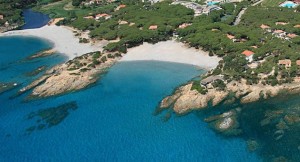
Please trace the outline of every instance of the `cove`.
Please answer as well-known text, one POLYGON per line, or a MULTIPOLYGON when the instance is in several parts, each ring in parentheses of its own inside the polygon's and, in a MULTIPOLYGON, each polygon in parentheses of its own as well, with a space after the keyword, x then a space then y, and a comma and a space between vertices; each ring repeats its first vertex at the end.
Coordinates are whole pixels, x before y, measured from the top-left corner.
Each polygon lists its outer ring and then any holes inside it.
MULTIPOLYGON (((172 93, 175 88, 205 71, 190 65, 162 62, 142 61, 140 62, 126 62, 118 63, 105 74, 101 75, 100 80, 94 85, 84 90, 60 96, 28 102, 24 102, 26 95, 19 96, 15 98, 9 98, 16 93, 17 89, 12 90, 0 95, 1 104, 0 115, 0 161, 130 161, 146 161, 150 160, 157 161, 181 161, 185 160, 218 161, 260 161, 256 154, 248 152, 245 141, 237 138, 226 139, 212 131, 207 124, 198 118, 196 113, 181 117, 174 115, 166 122, 164 120, 165 114, 154 115, 156 106, 163 97, 172 93)), ((52 45, 35 38, 22 38, 42 42, 38 47, 27 48, 22 52, 12 48, 7 48, 11 42, 22 46, 24 42, 17 37, 1 38, 7 46, 1 46, 2 54, 3 59, 9 53, 17 53, 15 58, 8 57, 10 64, 1 73, 7 82, 13 80, 25 84, 32 80, 22 74, 43 64, 51 65, 64 61, 62 55, 54 55, 47 58, 42 58, 19 64, 23 58, 43 48, 47 48, 52 45), (13 66, 19 66, 23 67, 16 71, 13 66), (14 39, 10 41, 2 39, 14 39)), ((4 59, 2 65, 7 65, 4 59)))

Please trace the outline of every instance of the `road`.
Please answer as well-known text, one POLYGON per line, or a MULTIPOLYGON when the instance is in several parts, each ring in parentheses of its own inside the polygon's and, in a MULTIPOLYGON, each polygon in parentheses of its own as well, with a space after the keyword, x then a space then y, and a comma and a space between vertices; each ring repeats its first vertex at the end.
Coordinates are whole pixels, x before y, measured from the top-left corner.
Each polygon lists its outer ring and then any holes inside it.
MULTIPOLYGON (((247 9, 248 8, 243 8, 238 15, 235 20, 234 25, 235 26, 239 24, 241 20, 242 15, 244 14, 247 9)), ((261 0, 257 2, 251 5, 251 6, 255 6, 263 2, 263 0, 261 0)))

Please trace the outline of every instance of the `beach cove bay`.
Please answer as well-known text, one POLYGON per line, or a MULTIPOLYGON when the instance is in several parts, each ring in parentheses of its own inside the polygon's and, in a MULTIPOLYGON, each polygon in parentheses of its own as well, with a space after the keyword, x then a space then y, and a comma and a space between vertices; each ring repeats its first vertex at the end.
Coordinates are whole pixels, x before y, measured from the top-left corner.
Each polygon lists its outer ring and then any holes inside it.
MULTIPOLYGON (((152 159, 156 161, 175 161, 203 159, 205 161, 240 161, 246 159, 250 161, 260 161, 256 154, 248 152, 246 144, 242 139, 224 139, 209 128, 207 124, 199 119, 198 115, 192 114, 181 117, 173 116, 165 123, 165 117, 169 111, 158 115, 154 115, 157 104, 165 96, 172 93, 175 88, 191 79, 204 71, 194 66, 182 64, 153 61, 124 61, 116 64, 95 84, 85 90, 56 97, 31 101, 26 101, 26 95, 15 96, 19 87, 6 92, 0 95, 1 102, 0 133, 1 152, 0 157, 1 161, 83 161, 87 160, 104 161, 130 161, 134 160, 145 161, 152 159)), ((51 47, 51 43, 36 38, 24 37, 6 37, 0 39, 5 46, 0 47, 1 54, 4 59, 1 62, 1 78, 5 78, 5 82, 15 82, 19 84, 25 84, 34 79, 25 75, 27 73, 43 65, 50 67, 65 60, 64 56, 58 54, 33 60, 26 60, 27 57, 41 50, 51 47)))

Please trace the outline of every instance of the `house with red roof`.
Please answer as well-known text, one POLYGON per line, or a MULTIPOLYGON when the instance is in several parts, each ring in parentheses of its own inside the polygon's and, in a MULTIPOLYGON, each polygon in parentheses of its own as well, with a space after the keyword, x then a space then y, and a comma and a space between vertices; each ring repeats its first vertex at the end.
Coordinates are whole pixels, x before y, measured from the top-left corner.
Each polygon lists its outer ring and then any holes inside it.
POLYGON ((235 38, 235 36, 230 34, 227 34, 227 38, 231 40, 235 38))
POLYGON ((285 22, 277 22, 274 24, 279 25, 287 25, 289 23, 285 22))
POLYGON ((178 26, 180 27, 178 28, 183 29, 193 24, 188 23, 184 23, 178 26))
POLYGON ((282 66, 286 66, 284 67, 287 68, 291 67, 291 60, 289 59, 285 59, 283 60, 279 60, 278 65, 282 66))
POLYGON ((293 33, 289 33, 288 35, 287 33, 287 37, 292 38, 294 38, 298 36, 298 35, 293 33))
POLYGON ((158 26, 156 25, 151 25, 149 28, 149 30, 157 30, 158 26))
POLYGON ((126 7, 126 5, 124 4, 119 5, 116 9, 117 12, 119 10, 126 7))
POLYGON ((259 27, 262 29, 269 29, 270 27, 270 26, 263 24, 259 27))
POLYGON ((296 25, 295 24, 294 28, 300 28, 300 24, 296 25))
POLYGON ((96 20, 99 20, 101 18, 105 18, 106 20, 112 17, 111 16, 111 15, 104 13, 100 14, 97 14, 95 17, 96 20))
POLYGON ((253 56, 255 53, 254 52, 249 50, 246 50, 241 53, 241 54, 245 55, 246 59, 248 62, 252 62, 253 60, 253 56))
POLYGON ((299 4, 300 4, 300 0, 292 0, 294 3, 299 4))

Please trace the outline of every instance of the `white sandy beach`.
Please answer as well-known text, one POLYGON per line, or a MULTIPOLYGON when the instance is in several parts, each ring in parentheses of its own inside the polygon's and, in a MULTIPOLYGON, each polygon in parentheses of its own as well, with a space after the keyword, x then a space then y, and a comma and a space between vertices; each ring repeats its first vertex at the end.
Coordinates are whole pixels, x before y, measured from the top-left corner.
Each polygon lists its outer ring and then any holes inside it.
POLYGON ((83 54, 90 52, 97 51, 101 51, 104 44, 98 43, 100 44, 93 45, 89 43, 83 44, 85 43, 79 43, 79 38, 75 37, 75 35, 71 29, 67 27, 61 26, 44 26, 44 27, 36 29, 19 30, 7 32, 5 33, 0 33, 0 36, 32 36, 42 38, 54 43, 54 47, 53 50, 66 55, 68 59, 72 59, 83 54))
POLYGON ((190 48, 186 47, 187 46, 182 43, 178 42, 172 40, 172 41, 159 42, 159 43, 154 44, 144 43, 143 45, 133 48, 129 49, 127 53, 121 60, 122 61, 127 61, 150 60, 163 61, 181 63, 194 65, 202 68, 209 69, 215 68, 220 60, 220 58, 216 57, 210 57, 207 52, 201 51, 203 50, 198 50, 194 48, 190 48))
MULTIPOLYGON (((188 48, 182 43, 174 41, 167 41, 154 44, 144 43, 143 45, 129 49, 127 55, 126 53, 120 61, 137 61, 148 60, 163 61, 181 63, 194 65, 202 68, 209 69, 215 68, 218 64, 220 58, 216 57, 210 57, 207 52, 193 48, 188 48)), ((61 26, 50 25, 52 26, 45 26, 41 28, 35 29, 20 30, 12 31, 4 33, 0 33, 0 36, 32 36, 42 38, 48 40, 54 44, 53 50, 66 55, 69 60, 89 52, 98 51, 102 51, 104 46, 107 44, 107 41, 94 44, 88 43, 79 43, 79 38, 74 35, 73 30, 69 27, 61 26)))

